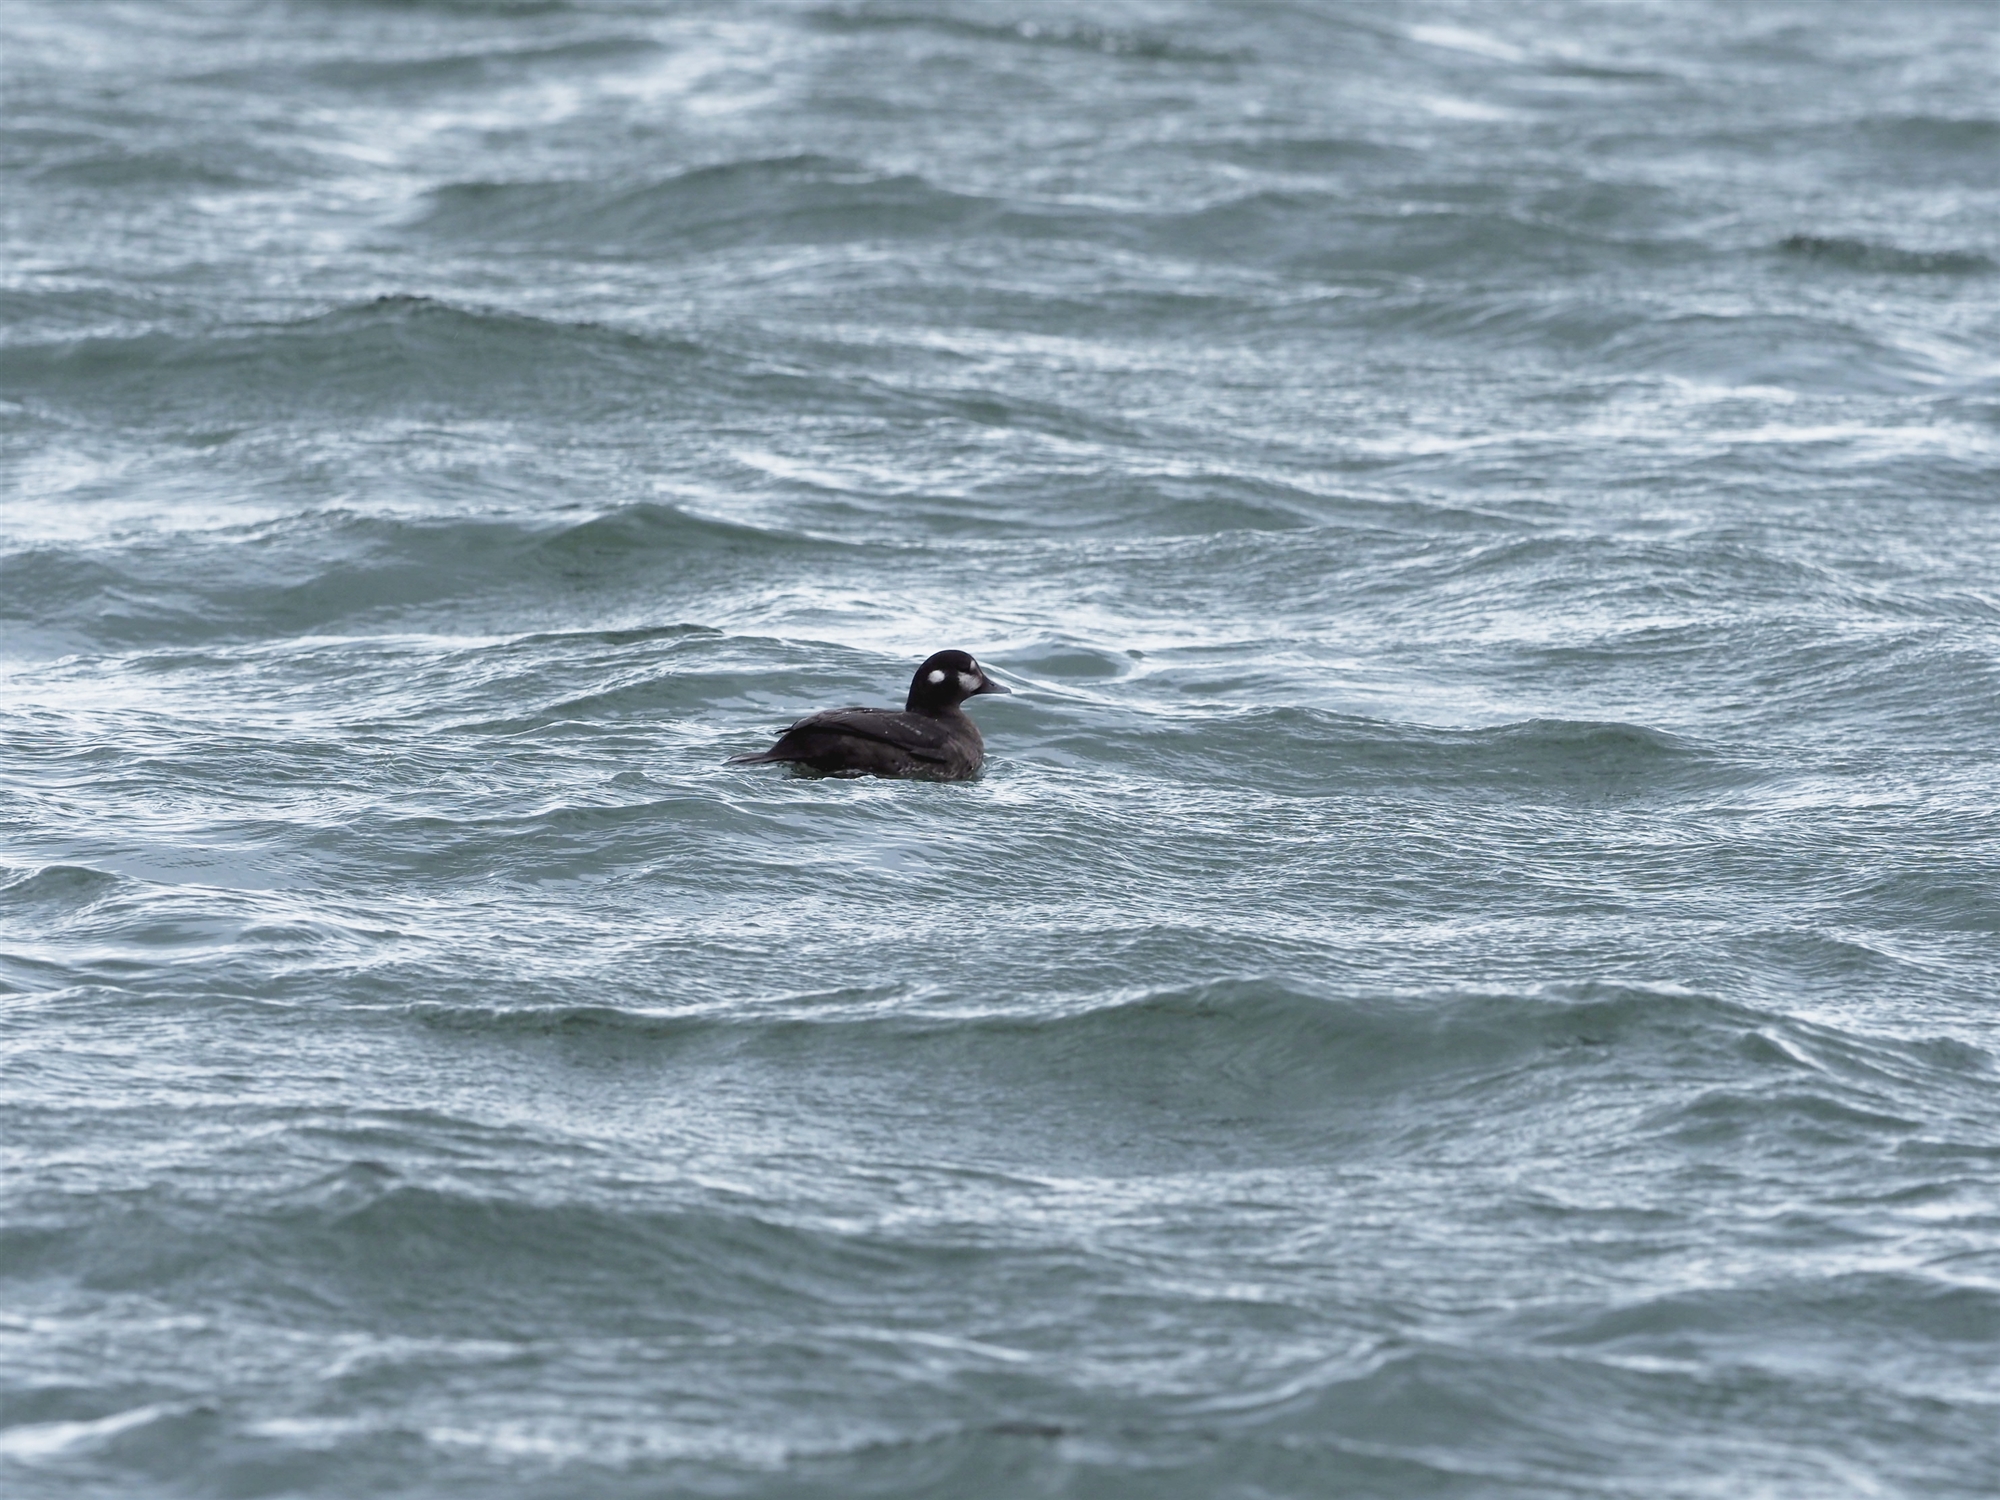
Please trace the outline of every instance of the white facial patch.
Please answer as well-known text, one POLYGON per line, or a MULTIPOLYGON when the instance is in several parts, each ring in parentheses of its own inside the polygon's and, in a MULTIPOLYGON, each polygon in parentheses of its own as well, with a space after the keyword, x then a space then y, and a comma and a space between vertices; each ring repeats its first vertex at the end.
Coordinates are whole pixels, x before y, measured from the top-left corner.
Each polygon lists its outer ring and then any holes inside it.
POLYGON ((966 694, 970 695, 976 691, 980 685, 980 680, 977 675, 962 672, 958 674, 960 686, 966 694))
POLYGON ((943 669, 933 669, 928 675, 928 680, 933 684, 940 684, 945 681, 948 674, 943 669))

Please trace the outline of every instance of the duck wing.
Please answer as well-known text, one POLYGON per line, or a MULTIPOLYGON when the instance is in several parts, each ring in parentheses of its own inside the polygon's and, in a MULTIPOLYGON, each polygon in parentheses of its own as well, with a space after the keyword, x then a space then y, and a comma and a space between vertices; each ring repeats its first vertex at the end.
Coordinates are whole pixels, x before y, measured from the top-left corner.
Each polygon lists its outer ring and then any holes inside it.
POLYGON ((847 708, 817 713, 792 725, 767 752, 736 758, 736 763, 792 762, 826 774, 906 776, 956 772, 965 754, 952 743, 949 726, 932 716, 879 709, 847 708))

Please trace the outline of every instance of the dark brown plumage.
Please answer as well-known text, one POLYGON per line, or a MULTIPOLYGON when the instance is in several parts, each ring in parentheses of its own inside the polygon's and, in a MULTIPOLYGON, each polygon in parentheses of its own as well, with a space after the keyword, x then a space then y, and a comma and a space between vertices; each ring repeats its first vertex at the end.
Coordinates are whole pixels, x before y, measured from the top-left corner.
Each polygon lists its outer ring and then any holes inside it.
POLYGON ((815 774, 837 776, 874 776, 957 781, 976 775, 983 764, 983 741, 975 724, 960 706, 968 697, 984 694, 1008 694, 1010 690, 989 678, 973 657, 958 650, 936 652, 917 669, 903 711, 855 707, 824 711, 793 724, 768 751, 731 758, 734 764, 786 763, 815 774))

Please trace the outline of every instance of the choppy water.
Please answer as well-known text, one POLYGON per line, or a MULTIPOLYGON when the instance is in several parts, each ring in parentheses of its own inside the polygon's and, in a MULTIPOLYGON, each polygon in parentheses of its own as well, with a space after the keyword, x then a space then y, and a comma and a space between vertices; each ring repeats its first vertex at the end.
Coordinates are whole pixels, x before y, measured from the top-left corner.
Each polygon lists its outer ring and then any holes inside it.
POLYGON ((0 25, 0 1487, 32 1496, 1954 1496, 2000 1491, 2000 510, 2000 29, 1983 3, 1173 3, 69 3, 14 0, 0 25), (810 708, 898 698, 914 661, 941 645, 975 650, 1018 694, 975 704, 991 758, 967 786, 798 780, 721 764, 810 708))

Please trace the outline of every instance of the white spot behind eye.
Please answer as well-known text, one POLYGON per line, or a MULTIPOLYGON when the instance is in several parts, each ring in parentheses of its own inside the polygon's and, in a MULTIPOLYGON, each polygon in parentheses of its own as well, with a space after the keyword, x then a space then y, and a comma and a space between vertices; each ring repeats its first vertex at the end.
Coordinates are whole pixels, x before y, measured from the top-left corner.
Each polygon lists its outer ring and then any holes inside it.
POLYGON ((943 669, 934 669, 928 675, 928 680, 935 685, 944 682, 948 674, 943 669))

